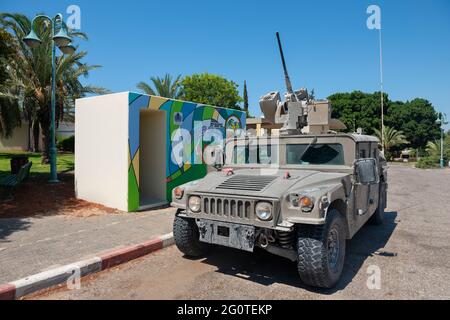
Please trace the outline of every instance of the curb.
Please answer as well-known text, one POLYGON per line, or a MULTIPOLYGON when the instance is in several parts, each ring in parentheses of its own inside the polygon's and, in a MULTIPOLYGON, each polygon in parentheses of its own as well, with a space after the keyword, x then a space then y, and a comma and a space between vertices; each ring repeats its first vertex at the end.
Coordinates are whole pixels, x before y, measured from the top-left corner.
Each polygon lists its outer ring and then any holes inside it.
POLYGON ((139 244, 113 250, 102 255, 72 263, 20 279, 0 286, 0 300, 14 300, 38 291, 52 287, 65 282, 69 281, 76 275, 81 277, 111 268, 156 251, 174 244, 173 232, 139 244))

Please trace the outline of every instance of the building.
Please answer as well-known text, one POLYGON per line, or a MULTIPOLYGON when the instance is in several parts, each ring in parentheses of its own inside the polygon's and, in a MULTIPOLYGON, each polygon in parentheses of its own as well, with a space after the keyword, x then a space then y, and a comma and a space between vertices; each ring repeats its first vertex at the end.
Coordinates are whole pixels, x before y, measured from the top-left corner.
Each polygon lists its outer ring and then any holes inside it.
MULTIPOLYGON (((15 128, 11 136, 7 138, 0 136, 0 151, 26 151, 30 150, 33 146, 34 142, 33 133, 31 129, 29 133, 28 121, 22 120, 22 126, 15 128)), ((64 121, 60 122, 57 128, 56 133, 57 138, 66 138, 74 135, 75 125, 73 122, 68 122, 64 121)), ((43 147, 43 142, 41 137, 39 140, 39 147, 41 151, 43 147)), ((39 136, 42 137, 42 131, 39 136)))

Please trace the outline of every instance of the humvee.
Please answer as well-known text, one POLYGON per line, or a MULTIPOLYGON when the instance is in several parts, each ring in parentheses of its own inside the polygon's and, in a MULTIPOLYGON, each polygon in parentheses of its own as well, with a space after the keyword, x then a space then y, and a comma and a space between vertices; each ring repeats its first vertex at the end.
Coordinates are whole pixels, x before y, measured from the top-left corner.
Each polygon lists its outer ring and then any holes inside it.
POLYGON ((279 38, 277 33, 278 42, 288 89, 283 103, 278 92, 272 92, 261 98, 260 105, 267 121, 281 125, 278 138, 266 138, 247 136, 228 140, 225 149, 226 165, 218 171, 208 173, 204 178, 181 185, 172 191, 173 200, 171 205, 178 208, 173 225, 175 244, 186 256, 197 257, 205 255, 215 244, 252 252, 256 247, 296 262, 300 278, 305 284, 318 287, 331 288, 338 282, 344 266, 346 239, 351 239, 367 221, 377 224, 382 224, 387 195, 387 166, 376 137, 355 133, 339 133, 331 131, 338 122, 331 118, 331 104, 327 101, 316 101, 309 98, 306 90, 292 91, 279 38))

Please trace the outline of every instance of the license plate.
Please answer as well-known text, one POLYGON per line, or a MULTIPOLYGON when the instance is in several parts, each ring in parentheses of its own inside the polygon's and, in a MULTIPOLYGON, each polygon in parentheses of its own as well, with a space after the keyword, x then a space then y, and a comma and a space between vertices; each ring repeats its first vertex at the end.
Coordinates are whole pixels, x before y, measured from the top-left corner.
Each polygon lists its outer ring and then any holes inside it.
POLYGON ((252 226, 223 222, 202 219, 196 220, 199 228, 200 241, 213 244, 216 244, 252 252, 254 247, 254 237, 255 227, 252 226))

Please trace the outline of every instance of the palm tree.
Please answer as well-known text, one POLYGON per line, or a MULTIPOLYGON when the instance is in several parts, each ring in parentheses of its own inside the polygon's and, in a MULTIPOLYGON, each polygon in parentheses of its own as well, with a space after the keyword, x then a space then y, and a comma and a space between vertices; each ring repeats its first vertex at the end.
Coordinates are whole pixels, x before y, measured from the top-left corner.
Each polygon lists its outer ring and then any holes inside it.
MULTIPOLYGON (((35 48, 31 48, 25 45, 22 40, 24 36, 28 34, 31 28, 31 20, 24 15, 3 13, 0 17, 0 24, 6 29, 11 31, 14 38, 14 43, 17 53, 13 63, 8 67, 10 79, 7 87, 21 94, 17 95, 24 101, 24 108, 25 114, 30 122, 34 133, 38 133, 40 128, 42 132, 42 137, 44 148, 42 161, 47 164, 50 141, 51 84, 51 30, 43 20, 37 21, 35 29, 43 43, 35 48)), ((73 113, 74 100, 84 96, 88 93, 102 94, 109 91, 102 88, 82 85, 78 78, 88 76, 89 72, 101 66, 84 64, 81 60, 88 54, 84 50, 70 55, 57 57, 56 62, 56 111, 57 123, 73 113)), ((85 33, 69 30, 69 35, 73 38, 88 39, 85 33)), ((38 145, 36 134, 34 146, 38 145)))
POLYGON ((137 88, 138 88, 143 92, 150 95, 154 95, 168 98, 177 99, 181 99, 183 96, 183 92, 181 82, 181 75, 179 75, 173 80, 171 74, 165 74, 164 78, 158 77, 151 77, 150 79, 154 87, 147 83, 142 81, 137 84, 137 88))
POLYGON ((428 141, 426 147, 426 152, 427 152, 429 156, 436 156, 440 157, 441 151, 441 145, 440 141, 436 140, 434 141, 428 141))
POLYGON ((380 141, 380 144, 382 140, 383 142, 383 150, 385 151, 387 159, 388 158, 390 158, 390 152, 392 148, 398 146, 409 143, 406 139, 406 138, 402 131, 397 130, 388 126, 384 126, 384 139, 381 139, 381 134, 380 130, 376 129, 374 129, 375 134, 380 141))

